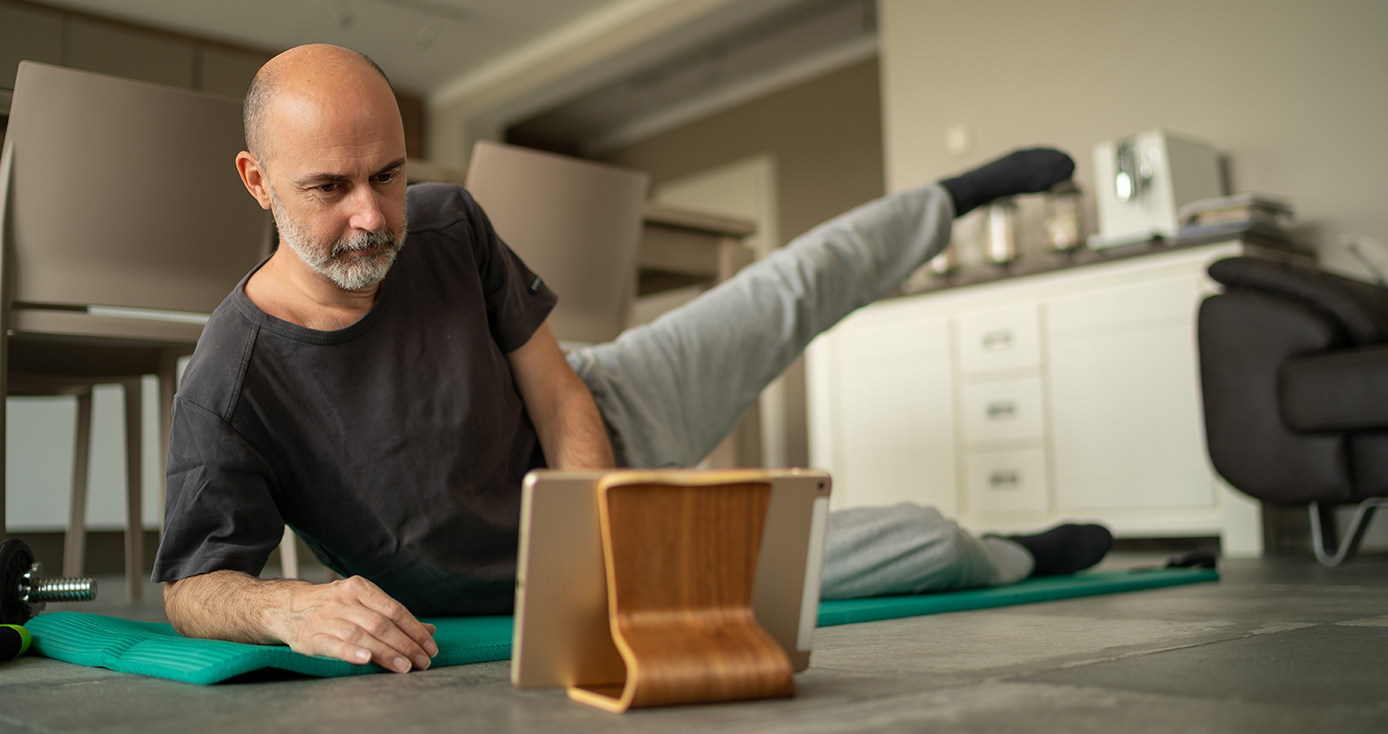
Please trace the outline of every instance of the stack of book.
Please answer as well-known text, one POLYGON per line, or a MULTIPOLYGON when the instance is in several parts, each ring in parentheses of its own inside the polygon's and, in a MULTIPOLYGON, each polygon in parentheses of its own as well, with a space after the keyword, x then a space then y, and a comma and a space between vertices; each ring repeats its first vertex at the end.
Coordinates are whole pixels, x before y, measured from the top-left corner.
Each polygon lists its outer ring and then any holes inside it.
POLYGON ((1289 230, 1294 220, 1292 208, 1286 201, 1269 195, 1249 192, 1230 196, 1200 200, 1181 207, 1177 214, 1182 225, 1176 238, 1183 240, 1252 236, 1287 243, 1293 241, 1289 230))

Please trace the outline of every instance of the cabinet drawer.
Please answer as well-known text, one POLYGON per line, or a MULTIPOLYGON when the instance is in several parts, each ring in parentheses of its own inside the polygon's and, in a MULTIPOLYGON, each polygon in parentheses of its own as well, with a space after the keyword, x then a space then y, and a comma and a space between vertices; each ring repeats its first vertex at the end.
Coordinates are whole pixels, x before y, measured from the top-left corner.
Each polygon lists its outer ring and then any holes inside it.
POLYGON ((1045 433, 1042 381, 1039 377, 968 384, 963 387, 962 396, 964 434, 966 442, 1001 441, 1044 437, 1045 433))
POLYGON ((1048 508, 1048 487, 1046 454, 1044 449, 993 452, 968 452, 966 459, 967 482, 966 487, 967 508, 970 513, 1010 512, 1045 512, 1048 508))
POLYGON ((1034 301, 999 309, 961 314, 957 319, 961 371, 966 375, 987 372, 1039 366, 1041 362, 1038 307, 1034 301))

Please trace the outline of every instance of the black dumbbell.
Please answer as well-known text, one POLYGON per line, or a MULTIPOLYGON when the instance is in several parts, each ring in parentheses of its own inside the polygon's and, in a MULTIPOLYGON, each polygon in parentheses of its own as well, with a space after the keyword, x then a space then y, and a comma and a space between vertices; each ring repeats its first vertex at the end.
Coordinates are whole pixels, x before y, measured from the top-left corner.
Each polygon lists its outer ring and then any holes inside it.
POLYGON ((97 590, 96 581, 91 578, 44 578, 42 564, 35 561, 32 553, 25 543, 15 537, 0 541, 0 624, 22 625, 42 610, 47 602, 72 602, 94 600, 97 590))

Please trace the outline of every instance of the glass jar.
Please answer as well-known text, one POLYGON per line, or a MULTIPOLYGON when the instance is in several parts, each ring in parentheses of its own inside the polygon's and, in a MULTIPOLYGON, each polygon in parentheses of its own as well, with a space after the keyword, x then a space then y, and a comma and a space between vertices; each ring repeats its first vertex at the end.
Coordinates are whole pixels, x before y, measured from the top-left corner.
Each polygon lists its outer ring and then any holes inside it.
POLYGON ((996 264, 1008 264, 1017 260, 1019 252, 1018 225, 1018 207, 1011 198, 1003 198, 995 201, 986 208, 983 219, 983 240, 985 257, 988 262, 996 264))
POLYGON ((1044 229, 1046 246, 1053 251, 1067 252, 1080 247, 1084 242, 1083 212, 1081 190, 1071 181, 1067 180, 1049 190, 1044 199, 1044 229))
POLYGON ((935 275, 942 276, 947 276, 959 270, 959 259, 958 255, 959 249, 954 241, 951 241, 943 251, 927 263, 930 272, 935 275))

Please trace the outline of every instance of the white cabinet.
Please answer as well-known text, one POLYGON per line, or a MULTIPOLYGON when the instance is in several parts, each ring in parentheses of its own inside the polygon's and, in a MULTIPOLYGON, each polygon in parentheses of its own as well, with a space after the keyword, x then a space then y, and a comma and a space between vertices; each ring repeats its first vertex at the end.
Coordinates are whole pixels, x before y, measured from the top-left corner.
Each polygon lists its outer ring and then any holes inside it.
POLYGON ((959 314, 955 319, 959 337, 958 355, 962 373, 976 374, 1028 367, 1039 367, 1041 362, 1040 341, 1036 304, 1029 301, 1001 308, 959 314))
POLYGON ((847 497, 855 505, 884 505, 907 501, 934 505, 947 513, 958 512, 954 431, 954 393, 947 318, 917 317, 908 303, 891 303, 875 309, 855 320, 856 326, 826 345, 822 363, 810 369, 826 369, 837 377, 838 386, 829 402, 816 407, 834 417, 821 422, 833 459, 827 463, 841 468, 835 475, 835 502, 842 507, 847 497))
POLYGON ((1262 551, 1257 505, 1237 495, 1214 474, 1205 453, 1194 324, 1200 299, 1212 289, 1203 272, 1213 260, 1257 251, 1235 242, 1181 249, 888 300, 860 310, 810 346, 808 364, 812 464, 834 472, 837 506, 880 505, 904 500, 933 505, 975 531, 1015 532, 1037 529, 1065 519, 1093 519, 1106 523, 1121 537, 1222 536, 1226 555, 1253 555, 1262 551))
POLYGON ((981 515, 997 513, 1031 513, 1046 512, 1048 505, 1047 457, 1044 449, 1035 448, 1007 451, 969 451, 966 457, 966 505, 970 513, 981 515))
POLYGON ((1038 376, 1015 379, 965 383, 962 388, 962 416, 965 441, 971 444, 1044 438, 1046 431, 1042 379, 1038 376))

